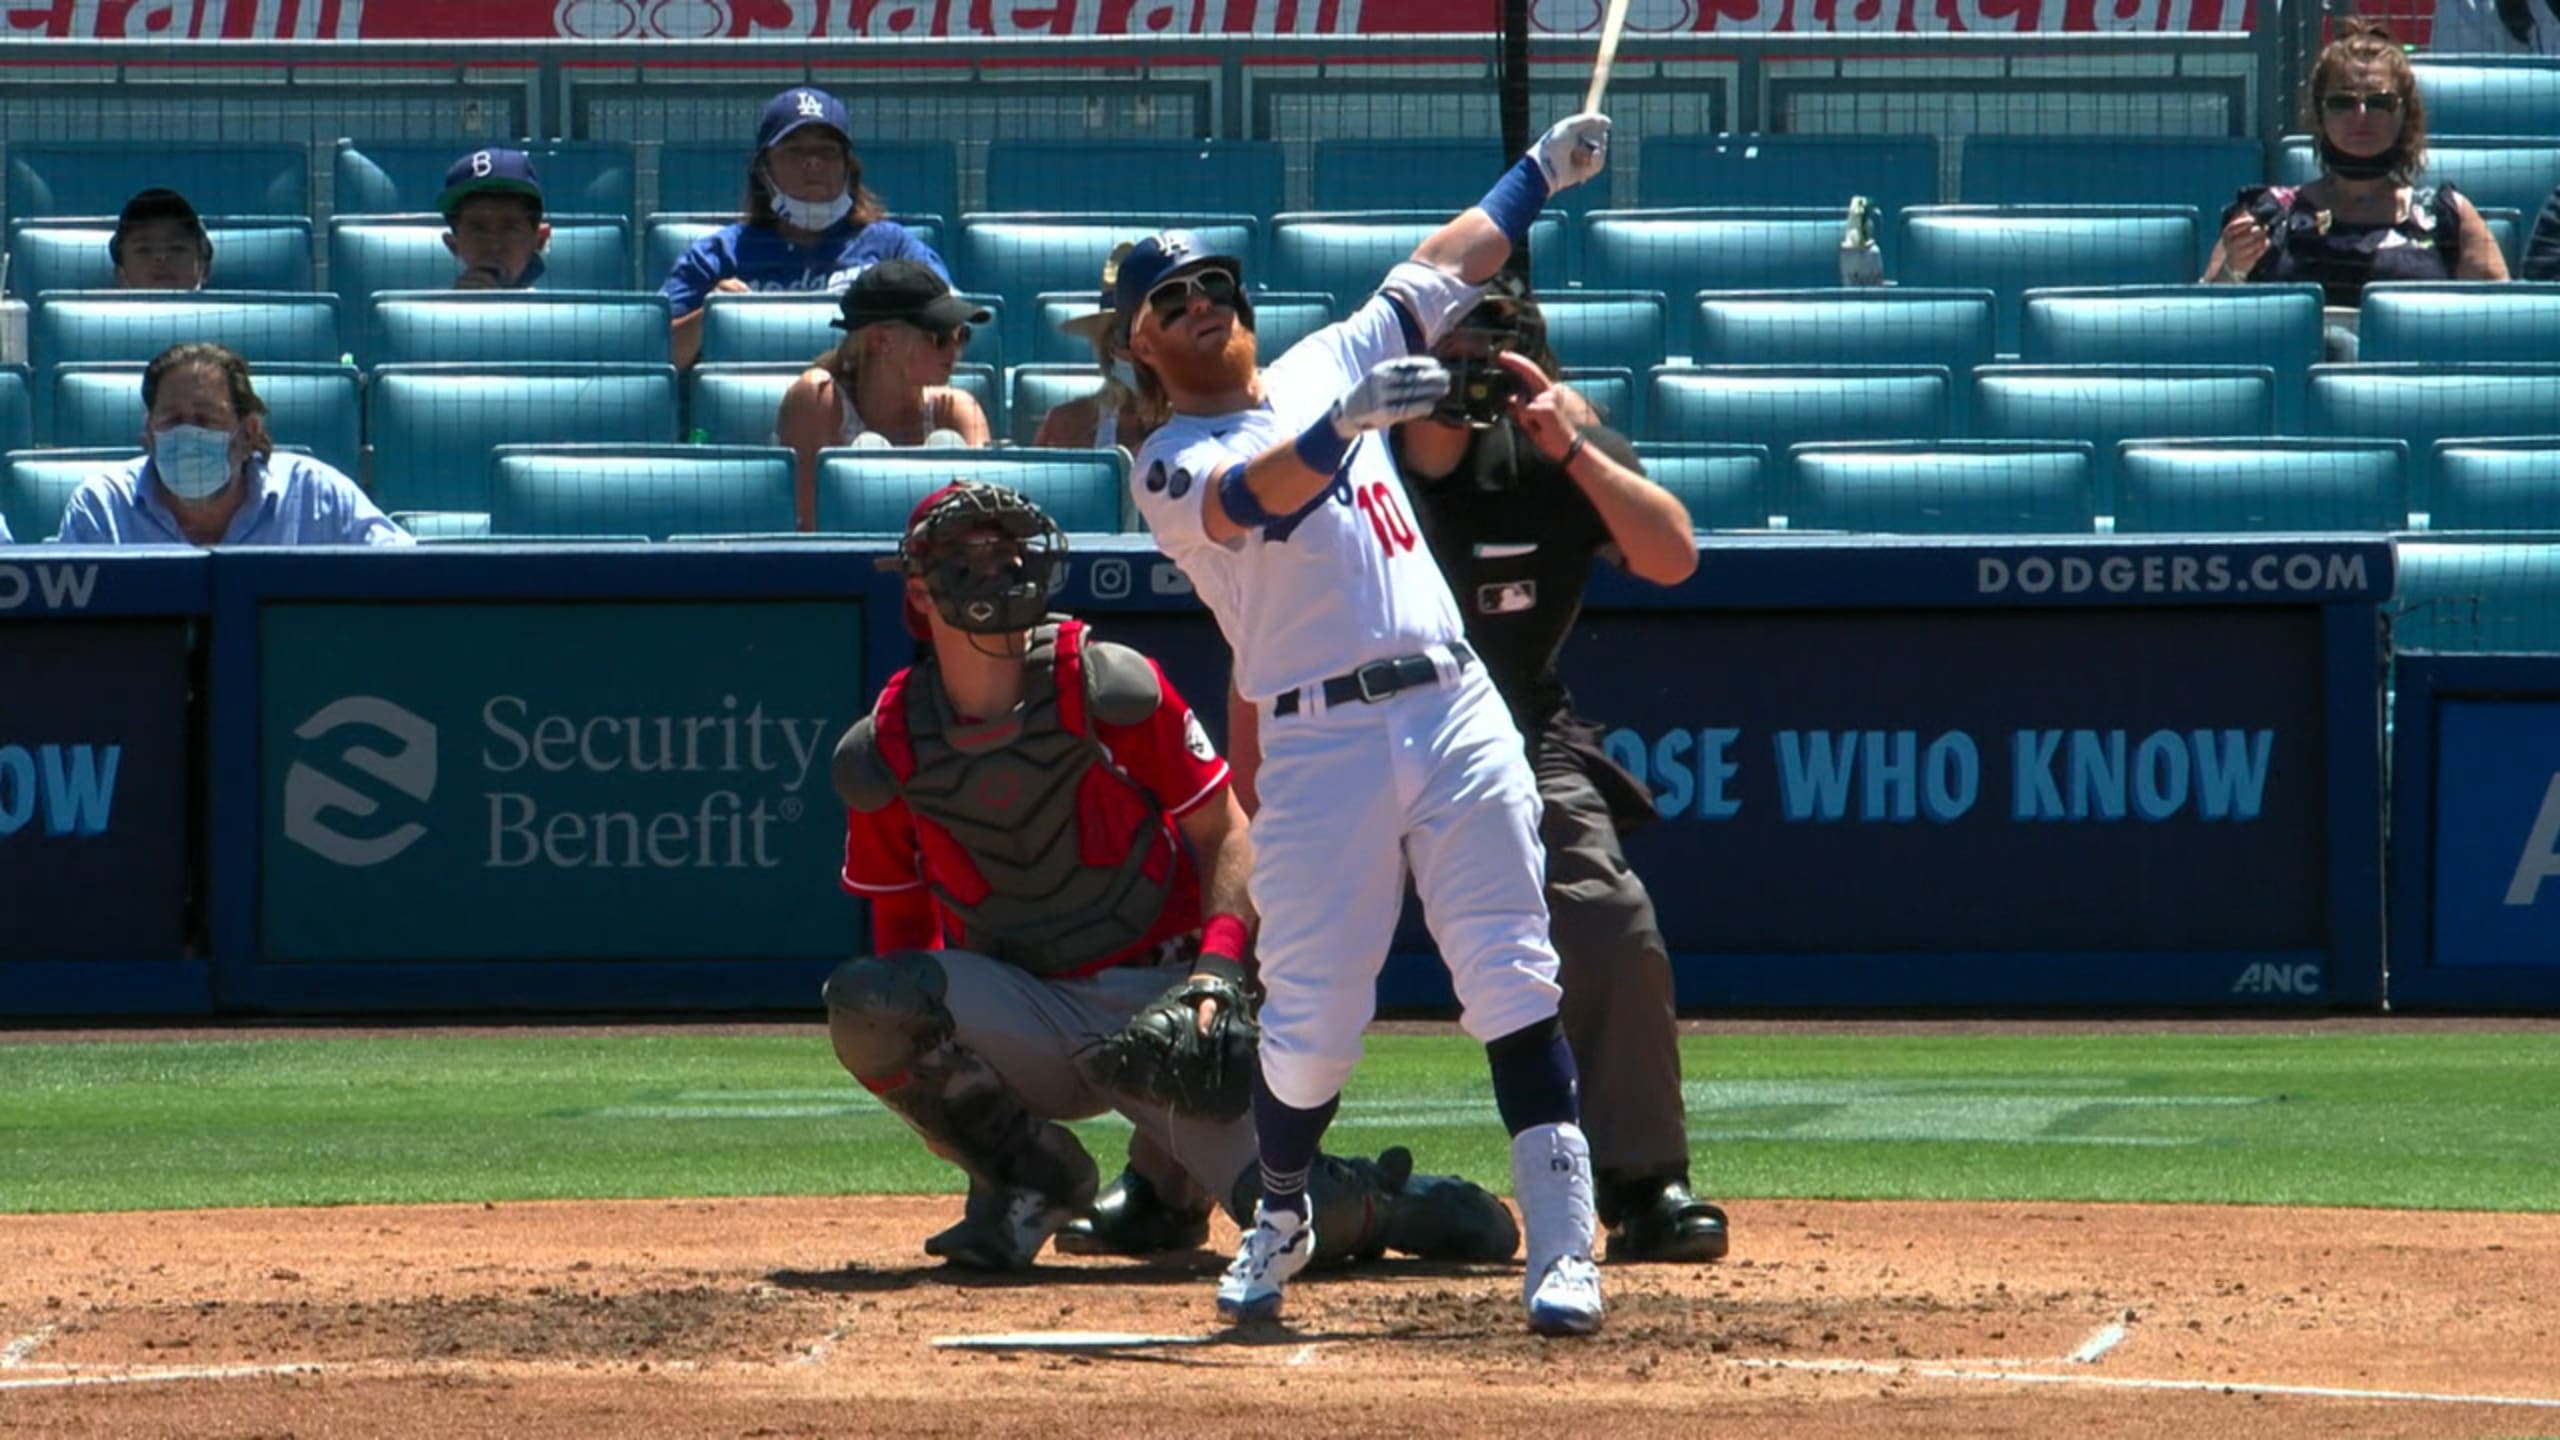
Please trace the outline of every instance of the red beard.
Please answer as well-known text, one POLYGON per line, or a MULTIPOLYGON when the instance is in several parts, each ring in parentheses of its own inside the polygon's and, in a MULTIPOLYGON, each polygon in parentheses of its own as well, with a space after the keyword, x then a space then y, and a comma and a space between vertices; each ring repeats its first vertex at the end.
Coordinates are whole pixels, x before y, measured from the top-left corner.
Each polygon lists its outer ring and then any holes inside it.
POLYGON ((1247 386, 1256 372, 1257 356, 1254 334, 1240 322, 1231 326, 1224 346, 1212 354, 1185 343, 1161 343, 1153 367, 1171 396, 1223 394, 1247 386))

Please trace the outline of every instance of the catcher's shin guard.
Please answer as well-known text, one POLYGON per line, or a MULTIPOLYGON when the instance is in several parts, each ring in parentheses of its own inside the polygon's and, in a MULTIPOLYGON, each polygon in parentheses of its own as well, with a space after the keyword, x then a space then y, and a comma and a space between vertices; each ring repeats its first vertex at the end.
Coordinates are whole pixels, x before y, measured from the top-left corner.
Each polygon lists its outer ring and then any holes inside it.
POLYGON ((930 1149, 990 1188, 1032 1192, 1072 1212, 1091 1205, 1099 1178, 1093 1159, 1071 1132, 1034 1114, 986 1059, 956 1041, 952 1018, 943 998, 948 977, 927 952, 901 951, 840 965, 825 986, 831 1042, 849 1072, 922 1137, 930 1149))
MULTIPOLYGON (((1356 1263, 1378 1259, 1388 1250, 1432 1260, 1494 1263, 1509 1259, 1518 1246, 1518 1229, 1508 1209, 1494 1194, 1457 1176, 1415 1175, 1410 1150, 1396 1145, 1373 1160, 1318 1154, 1309 1175, 1308 1195, 1315 1224, 1318 1263, 1356 1263)), ((1258 1167, 1247 1167, 1229 1197, 1229 1215, 1250 1217, 1262 1186, 1258 1167)))

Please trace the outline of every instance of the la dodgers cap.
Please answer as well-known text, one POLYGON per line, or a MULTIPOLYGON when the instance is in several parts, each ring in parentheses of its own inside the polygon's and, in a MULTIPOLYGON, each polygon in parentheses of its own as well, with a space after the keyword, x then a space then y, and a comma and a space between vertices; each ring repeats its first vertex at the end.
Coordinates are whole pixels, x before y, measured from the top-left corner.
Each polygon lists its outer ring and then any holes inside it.
POLYGON ((458 158, 447 170, 443 189, 436 206, 449 221, 463 200, 472 195, 486 193, 526 195, 534 200, 539 214, 544 198, 540 179, 530 157, 522 150, 498 148, 476 150, 458 158))
POLYGON ((1241 259, 1219 252, 1195 232, 1177 229, 1158 232, 1139 241, 1119 264, 1115 285, 1115 309, 1123 322, 1133 322, 1148 293, 1175 274, 1214 263, 1234 271, 1240 283, 1244 277, 1241 259))
POLYGON ((799 129, 814 124, 830 127, 850 145, 852 133, 848 113, 843 103, 827 91, 806 87, 786 91, 774 97, 764 108, 758 130, 756 147, 759 153, 768 150, 799 129))

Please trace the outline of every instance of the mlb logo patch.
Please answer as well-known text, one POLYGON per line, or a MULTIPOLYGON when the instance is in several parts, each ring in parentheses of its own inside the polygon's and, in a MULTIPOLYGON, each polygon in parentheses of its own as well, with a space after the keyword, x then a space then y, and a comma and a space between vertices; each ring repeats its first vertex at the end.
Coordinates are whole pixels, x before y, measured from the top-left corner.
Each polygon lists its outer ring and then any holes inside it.
POLYGON ((1534 580, 1486 583, 1477 590, 1477 606, 1479 613, 1489 615, 1513 614, 1531 610, 1536 606, 1537 588, 1534 580))

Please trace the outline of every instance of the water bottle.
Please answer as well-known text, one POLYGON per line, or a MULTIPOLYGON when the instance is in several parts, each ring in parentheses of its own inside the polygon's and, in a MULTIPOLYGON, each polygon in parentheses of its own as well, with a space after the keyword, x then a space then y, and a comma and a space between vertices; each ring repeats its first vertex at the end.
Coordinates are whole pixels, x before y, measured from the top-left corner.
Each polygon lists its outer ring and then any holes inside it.
POLYGON ((1881 286, 1883 281, 1880 249, 1874 236, 1874 207, 1866 196, 1853 196, 1849 204, 1839 249, 1839 277, 1842 286, 1881 286))
POLYGON ((688 443, 694 445, 703 445, 708 443, 710 438, 707 429, 697 426, 691 429, 688 434, 688 443))

